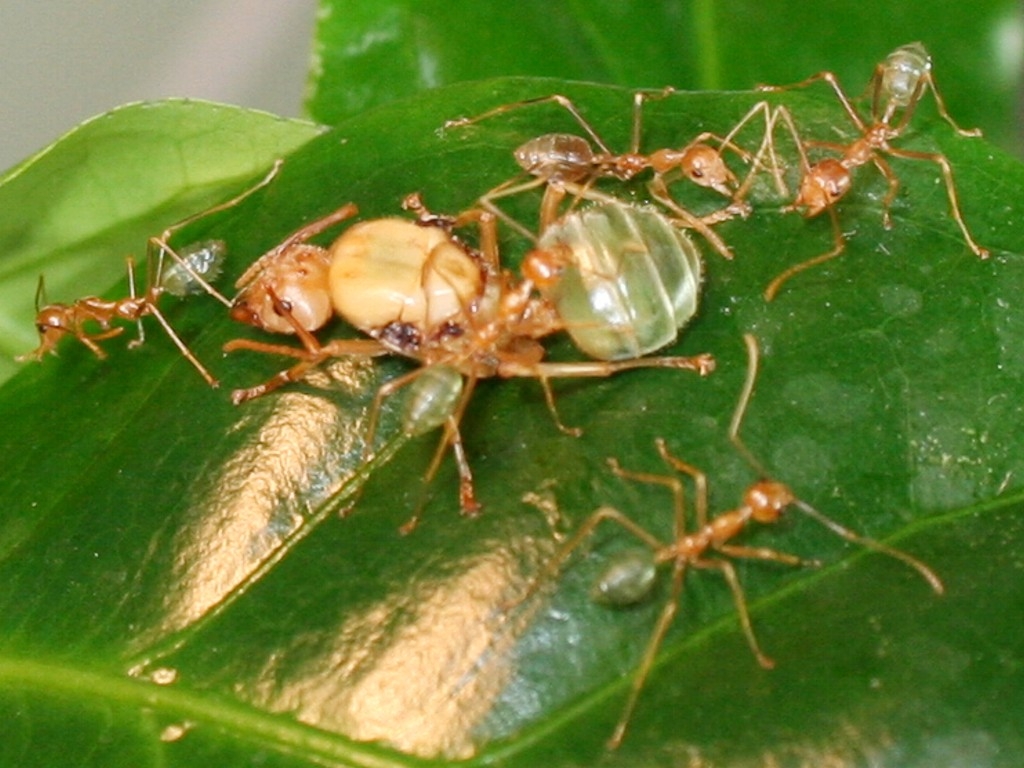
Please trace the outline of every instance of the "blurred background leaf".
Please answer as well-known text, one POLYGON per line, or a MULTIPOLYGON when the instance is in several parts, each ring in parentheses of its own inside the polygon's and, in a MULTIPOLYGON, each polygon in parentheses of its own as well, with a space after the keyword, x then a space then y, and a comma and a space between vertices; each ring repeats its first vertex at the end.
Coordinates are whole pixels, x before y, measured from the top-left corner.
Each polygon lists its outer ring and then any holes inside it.
POLYGON ((513 5, 454 0, 322 0, 308 109, 316 120, 329 124, 378 104, 448 83, 511 75, 545 76, 638 87, 706 90, 751 88, 755 83, 792 83, 824 69, 832 69, 854 94, 865 85, 875 64, 897 46, 920 39, 934 56, 937 79, 959 119, 984 128, 992 141, 1018 151, 1022 140, 1018 120, 1024 63, 1024 23, 1016 0, 986 0, 968 5, 912 0, 896 3, 823 0, 814 4, 751 0, 591 0, 524 0, 513 5))
MULTIPOLYGON (((380 459, 364 469, 359 458, 367 405, 380 383, 410 368, 405 360, 339 364, 308 383, 237 409, 204 384, 158 331, 137 351, 114 339, 105 363, 74 342, 0 387, 3 525, 0 529, 0 764, 173 765, 416 765, 422 756, 465 757, 472 764, 537 765, 762 764, 1017 765, 1021 762, 1021 544, 1021 380, 1024 340, 1021 207, 1024 168, 983 141, 958 139, 927 107, 906 145, 949 154, 972 231, 995 255, 986 263, 969 254, 948 215, 944 191, 929 163, 898 163, 903 187, 889 232, 880 223, 881 178, 866 169, 840 213, 851 244, 841 259, 799 277, 769 306, 759 292, 780 269, 829 247, 828 223, 780 214, 781 201, 759 186, 752 219, 720 228, 738 256, 731 264, 711 254, 703 313, 670 353, 715 352, 720 368, 706 380, 662 370, 557 386, 561 416, 587 431, 578 441, 557 433, 534 381, 483 382, 463 430, 486 512, 474 522, 458 518, 452 461, 427 491, 419 484, 437 435, 406 442, 396 436, 395 403, 384 416, 380 459), (756 332, 764 348, 763 370, 745 428, 746 441, 778 478, 843 523, 912 552, 938 569, 949 590, 940 600, 902 564, 857 551, 797 516, 778 530, 753 533, 748 541, 825 560, 819 571, 740 565, 760 639, 779 667, 761 671, 745 646, 727 589, 714 574, 695 573, 621 751, 603 751, 661 601, 613 612, 588 600, 589 582, 628 540, 608 528, 514 621, 501 624, 499 607, 518 593, 563 536, 600 504, 616 504, 662 537, 669 534, 665 491, 619 480, 604 468, 610 454, 631 468, 660 472, 654 437, 710 474, 713 510, 728 509, 755 476, 726 441, 725 431, 745 370, 741 332, 756 332), (425 497, 424 523, 405 539, 396 530, 425 497), (336 517, 368 478, 350 518, 336 517)), ((174 242, 223 236, 232 248, 226 286, 251 259, 312 218, 354 199, 364 218, 394 214, 403 194, 418 189, 435 210, 457 211, 514 171, 509 149, 543 131, 576 129, 557 107, 526 110, 460 131, 437 132, 445 119, 556 90, 572 95, 614 148, 629 141, 629 92, 562 82, 509 79, 447 88, 366 111, 290 153, 278 179, 235 209, 195 223, 174 242)), ((230 388, 263 380, 282 361, 243 353, 220 358, 221 343, 240 334, 212 301, 167 304, 174 326, 230 388)), ((650 105, 644 146, 678 146, 701 130, 726 130, 755 98, 753 94, 684 94, 650 105)), ((814 91, 782 96, 815 137, 847 126, 830 94, 814 91)), ((972 124, 951 93, 943 60, 936 74, 957 119, 972 124)), ((847 82, 856 90, 887 45, 855 67, 847 82)), ((751 75, 748 81, 797 79, 836 62, 822 61, 784 78, 751 75)), ((527 244, 508 236, 502 253, 513 266, 527 244)), ((538 200, 532 197, 509 207, 528 223, 538 200)), ((699 191, 679 190, 697 208, 718 203, 699 191)), ((577 357, 565 341, 551 345, 555 360, 577 357)), ((38 205, 14 209, 12 220, 38 217, 38 205)), ((525 37, 529 26, 504 25, 491 31, 525 37)), ((155 220, 136 245, 179 215, 155 220)))

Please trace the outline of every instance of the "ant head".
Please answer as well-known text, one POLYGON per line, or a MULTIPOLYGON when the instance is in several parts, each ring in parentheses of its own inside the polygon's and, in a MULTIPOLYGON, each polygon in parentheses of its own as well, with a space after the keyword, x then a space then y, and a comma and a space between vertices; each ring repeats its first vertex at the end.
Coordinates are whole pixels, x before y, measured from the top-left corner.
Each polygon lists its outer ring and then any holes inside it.
POLYGON ((284 252, 279 260, 271 264, 237 296, 230 311, 232 319, 275 333, 294 333, 296 324, 309 331, 314 331, 326 324, 333 314, 327 281, 328 263, 323 249, 316 246, 296 245, 284 252), (292 318, 285 317, 279 309, 281 305, 292 318))
POLYGON ((731 196, 737 184, 736 178, 726 165, 720 152, 705 144, 696 144, 685 151, 680 159, 680 168, 684 175, 697 185, 712 189, 725 196, 731 196))
POLYGON ((566 247, 561 245, 556 245, 550 248, 532 250, 525 255, 520 268, 522 276, 540 290, 556 285, 561 279, 564 269, 571 264, 571 255, 566 247))
POLYGON ((40 345, 33 355, 36 359, 42 359, 43 355, 54 349, 63 336, 73 331, 66 323, 68 308, 60 303, 42 307, 37 313, 35 326, 40 338, 40 345))
POLYGON ((852 178, 849 170, 834 158, 828 158, 817 163, 811 167, 802 180, 798 196, 793 205, 794 208, 805 208, 804 216, 812 217, 831 207, 848 192, 851 186, 852 178))
POLYGON ((751 518, 761 523, 773 523, 777 521, 786 507, 793 503, 797 500, 789 487, 779 482, 763 480, 756 483, 749 487, 744 495, 743 501, 744 505, 751 510, 751 518))

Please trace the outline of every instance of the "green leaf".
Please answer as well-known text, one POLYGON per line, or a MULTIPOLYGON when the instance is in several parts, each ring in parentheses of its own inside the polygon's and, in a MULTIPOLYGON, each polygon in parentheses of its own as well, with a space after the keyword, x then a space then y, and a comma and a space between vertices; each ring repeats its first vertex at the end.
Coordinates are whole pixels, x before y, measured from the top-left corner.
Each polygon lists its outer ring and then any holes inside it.
MULTIPOLYGON (((947 153, 956 175, 965 220, 994 256, 981 262, 964 247, 933 163, 892 160, 902 183, 891 231, 880 226, 884 180, 868 166, 839 210, 850 243, 842 257, 795 277, 773 304, 760 293, 779 271, 831 247, 829 223, 785 213, 766 183, 755 188, 753 216, 718 228, 737 254, 731 263, 709 251, 702 313, 667 354, 715 353, 719 368, 707 379, 674 371, 633 371, 610 379, 555 382, 560 415, 586 432, 577 439, 558 432, 534 380, 482 381, 461 425, 484 513, 474 521, 459 518, 454 464, 448 457, 428 490, 420 484, 438 437, 397 438, 397 401, 383 413, 379 456, 362 465, 366 411, 379 385, 416 365, 407 360, 342 361, 308 381, 238 408, 204 384, 155 326, 139 350, 112 339, 104 362, 73 341, 0 387, 0 510, 0 764, 52 765, 69 756, 91 765, 416 765, 423 757, 466 758, 471 765, 825 764, 830 761, 895 765, 1020 764, 1024 750, 1019 723, 1024 676, 1015 607, 1021 603, 1024 323, 1023 167, 982 140, 959 138, 925 110, 903 146, 947 153), (671 533, 671 504, 664 488, 617 479, 604 465, 610 455, 632 470, 664 473, 653 439, 708 473, 713 513, 732 508, 756 475, 729 444, 726 432, 745 374, 744 331, 757 335, 765 356, 744 429, 745 442, 776 477, 841 524, 920 557, 941 575, 948 593, 940 598, 905 564, 844 542, 799 514, 776 528, 749 532, 742 541, 824 561, 818 570, 748 562, 737 565, 760 641, 778 668, 761 670, 745 645, 728 589, 713 571, 689 573, 680 614, 670 629, 620 751, 603 750, 665 595, 633 610, 611 610, 588 599, 589 581, 632 539, 610 525, 532 600, 503 619, 503 610, 550 559, 557 541, 600 505, 613 504, 663 539, 671 533), (397 531, 423 499, 424 521, 409 537, 397 531)), ((576 129, 555 106, 526 109, 459 130, 437 131, 446 119, 557 90, 571 95, 613 148, 627 146, 631 95, 615 88, 512 79, 452 87, 367 113, 296 149, 273 182, 231 211, 192 224, 175 243, 222 236, 232 249, 225 286, 254 258, 304 223, 352 199, 364 218, 397 214, 402 196, 418 189, 434 211, 458 211, 514 172, 510 148, 544 131, 576 129)), ((260 382, 288 361, 249 353, 219 354, 223 341, 247 334, 203 297, 164 307, 176 330, 229 388, 260 382)), ((726 131, 758 94, 679 94, 648 105, 644 147, 679 146, 701 130, 726 131)), ((830 94, 815 89, 780 96, 812 137, 850 129, 830 94)), ((721 204, 711 193, 682 187, 677 192, 698 210, 721 204)), ((523 196, 506 207, 531 226, 538 197, 523 196)), ((528 243, 506 233, 502 254, 513 269, 528 243)), ((550 344, 552 359, 579 359, 564 339, 550 344)), ((643 184, 606 191, 643 196, 643 184)), ((757 144, 754 127, 737 140, 757 144)))
POLYGON ((91 119, 0 177, 0 207, 5 212, 0 232, 3 253, 0 261, 0 381, 16 371, 9 358, 35 346, 33 297, 40 275, 45 273, 49 301, 68 301, 91 292, 97 293, 125 275, 124 255, 144 250, 147 237, 159 233, 165 226, 223 198, 226 192, 317 134, 322 129, 308 122, 280 118, 267 113, 199 101, 172 100, 128 105, 91 119))
POLYGON ((990 0, 937 7, 929 0, 847 2, 840 0, 794 3, 783 0, 598 0, 578 1, 522 0, 516 3, 483 3, 472 0, 322 0, 315 44, 315 62, 307 108, 316 119, 330 125, 373 106, 438 86, 480 78, 517 75, 544 76, 656 89, 669 84, 681 89, 747 89, 758 83, 791 83, 823 69, 832 69, 851 90, 862 87, 875 63, 897 46, 921 39, 934 57, 937 80, 955 112, 967 125, 982 125, 989 137, 1004 146, 1020 146, 1015 103, 1023 82, 1018 41, 1021 25, 1019 4, 1010 0, 990 0))

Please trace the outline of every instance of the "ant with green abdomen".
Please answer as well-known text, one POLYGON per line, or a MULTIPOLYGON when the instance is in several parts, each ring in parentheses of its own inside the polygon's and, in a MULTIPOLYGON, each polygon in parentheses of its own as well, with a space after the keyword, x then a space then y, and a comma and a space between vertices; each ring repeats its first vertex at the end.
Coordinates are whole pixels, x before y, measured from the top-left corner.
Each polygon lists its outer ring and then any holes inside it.
POLYGON ((614 507, 603 506, 590 515, 513 604, 520 605, 560 572, 566 562, 603 522, 613 522, 644 544, 644 553, 630 553, 630 560, 616 559, 601 573, 593 590, 597 600, 615 605, 631 605, 647 597, 655 584, 658 568, 671 568, 671 588, 634 674, 628 698, 607 746, 612 750, 620 745, 660 647, 677 612, 687 573, 691 569, 719 571, 730 589, 744 636, 759 665, 769 670, 775 662, 762 651, 753 628, 745 595, 731 559, 752 559, 794 566, 820 564, 779 550, 732 543, 752 523, 775 524, 787 509, 798 509, 843 539, 897 559, 915 570, 936 594, 944 594, 944 585, 930 567, 909 554, 849 530, 797 497, 788 485, 769 479, 740 438, 740 427, 756 383, 759 352, 755 338, 749 334, 744 336, 749 361, 747 376, 730 424, 729 437, 738 452, 751 463, 763 478, 747 487, 737 508, 711 516, 708 507, 708 480, 702 471, 672 454, 663 438, 656 439, 656 448, 663 462, 677 474, 658 474, 624 469, 614 457, 607 460, 613 473, 627 480, 666 487, 671 493, 673 502, 673 534, 666 542, 614 507), (688 527, 682 475, 690 479, 694 488, 694 527, 688 527))

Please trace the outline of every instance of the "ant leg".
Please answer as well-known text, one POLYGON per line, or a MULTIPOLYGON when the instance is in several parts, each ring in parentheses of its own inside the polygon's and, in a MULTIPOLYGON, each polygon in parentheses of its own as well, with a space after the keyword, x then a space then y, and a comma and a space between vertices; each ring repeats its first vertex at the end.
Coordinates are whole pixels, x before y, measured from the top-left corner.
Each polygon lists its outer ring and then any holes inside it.
POLYGON ((651 357, 612 361, 589 361, 557 363, 540 362, 530 363, 523 363, 507 360, 500 363, 497 372, 502 378, 521 377, 537 378, 545 390, 545 397, 559 430, 567 434, 577 436, 583 432, 576 428, 566 427, 561 421, 554 407, 554 396, 547 381, 553 378, 608 377, 623 371, 644 368, 667 368, 691 370, 703 376, 713 371, 715 364, 713 356, 709 354, 702 354, 691 357, 651 357))
POLYGON ((502 210, 494 201, 531 190, 548 183, 548 179, 544 177, 532 176, 526 178, 526 174, 520 174, 494 188, 478 198, 478 205, 494 215, 531 242, 536 243, 538 237, 523 225, 502 210))
POLYGON ((867 126, 852 104, 838 80, 837 76, 832 71, 822 71, 804 80, 792 84, 780 86, 768 85, 758 85, 756 90, 768 92, 776 92, 806 87, 818 81, 823 81, 830 86, 849 117, 861 134, 867 133, 867 126))
POLYGON ((602 506, 595 511, 584 521, 573 535, 558 551, 539 573, 529 582, 525 591, 516 600, 502 607, 507 612, 529 600, 538 592, 542 585, 556 576, 561 570, 563 564, 573 552, 577 550, 602 522, 607 521, 614 522, 632 534, 654 553, 664 549, 664 544, 637 523, 619 511, 609 506, 602 506))
POLYGON ((643 114, 643 103, 648 100, 661 100, 675 93, 675 88, 667 86, 658 91, 640 90, 633 93, 633 118, 629 154, 634 155, 638 154, 641 142, 643 114))
POLYGON ((301 349, 292 346, 271 344, 248 339, 234 339, 225 343, 222 350, 226 353, 243 349, 262 353, 283 355, 297 358, 300 362, 290 368, 279 372, 266 382, 249 388, 234 390, 230 396, 234 405, 262 396, 287 384, 301 380, 307 371, 331 357, 354 356, 375 356, 386 354, 387 350, 376 339, 340 339, 322 344, 296 320, 290 311, 271 288, 267 288, 275 310, 290 323, 303 346, 301 349))
POLYGON ((926 75, 924 81, 926 85, 931 91, 936 103, 937 109, 939 113, 960 136, 971 138, 981 137, 984 134, 980 128, 966 129, 962 128, 950 115, 947 110, 944 100, 937 88, 933 79, 930 75, 926 75))
MULTIPOLYGON (((683 485, 679 478, 674 476, 632 471, 624 469, 615 458, 608 458, 607 462, 612 472, 622 478, 637 482, 659 485, 666 487, 673 495, 673 529, 674 537, 677 541, 686 534, 685 507, 685 493, 683 485)), ((698 506, 698 527, 702 527, 706 522, 706 490, 698 486, 697 490, 698 506)), ((664 444, 660 438, 656 441, 659 451, 663 450, 664 444)))
MULTIPOLYGON (((215 388, 219 386, 219 382, 199 360, 178 335, 155 304, 160 293, 149 289, 143 303, 142 310, 136 319, 138 330, 138 338, 127 343, 129 348, 136 348, 145 343, 145 333, 142 319, 144 315, 149 314, 156 318, 168 336, 184 357, 189 361, 210 387, 215 388)), ((135 263, 133 257, 127 257, 130 297, 133 301, 138 298, 135 277, 135 263)), ((106 334, 99 338, 107 338, 106 334)), ((81 338, 84 343, 86 338, 81 338)))
MULTIPOLYGON (((126 259, 129 288, 129 296, 132 301, 138 298, 135 275, 135 262, 133 257, 129 256, 126 259)), ((142 321, 142 316, 141 312, 136 319, 137 326, 138 330, 137 339, 129 342, 127 347, 130 349, 136 348, 145 343, 145 336, 144 327, 142 321)))
MULTIPOLYGON (((179 351, 194 367, 211 388, 219 388, 219 382, 197 358, 177 334, 154 303, 148 303, 148 313, 155 317, 179 351)), ((135 347, 144 340, 140 338, 137 342, 128 344, 135 347)))
MULTIPOLYGON (((768 102, 761 102, 755 105, 743 120, 747 120, 754 115, 759 108, 765 114, 765 131, 761 144, 753 157, 750 169, 741 186, 744 189, 749 189, 754 174, 760 170, 764 170, 764 163, 763 158, 766 153, 770 156, 770 171, 775 182, 776 190, 781 197, 787 197, 788 189, 784 179, 783 169, 779 161, 774 144, 774 122, 776 118, 771 111, 768 102)), ((801 145, 800 152, 802 160, 806 165, 806 158, 801 145)), ((788 118, 792 121, 785 107, 779 106, 776 111, 784 110, 788 118)), ((738 190, 733 199, 737 203, 737 196, 741 197, 738 190)), ((731 139, 732 131, 725 139, 731 139)))
POLYGON ((686 560, 676 559, 673 568, 671 591, 652 632, 643 656, 634 675, 629 696, 611 737, 606 743, 607 749, 617 749, 623 741, 626 730, 661 644, 677 613, 686 571, 686 560))
POLYGON ((201 219, 234 207, 256 192, 270 184, 279 172, 285 161, 278 159, 273 164, 270 170, 260 181, 226 201, 189 216, 169 226, 157 237, 151 237, 148 244, 148 256, 151 261, 154 247, 158 249, 159 257, 156 279, 149 282, 151 286, 158 286, 161 278, 164 253, 169 253, 182 268, 211 296, 229 307, 231 302, 218 291, 175 252, 168 242, 176 232, 201 219))
POLYGON ((725 544, 715 547, 716 550, 733 558, 755 559, 781 563, 786 565, 820 567, 821 562, 817 560, 807 560, 795 555, 768 548, 725 544))
POLYGON ((476 208, 464 212, 455 217, 453 225, 457 227, 475 224, 479 238, 479 250, 482 255, 484 264, 488 274, 497 275, 501 273, 498 238, 497 223, 498 216, 493 211, 476 208))
MULTIPOLYGON (((708 525, 708 506, 707 501, 708 495, 706 475, 702 471, 671 454, 668 450, 665 440, 660 437, 655 440, 656 449, 663 460, 670 467, 691 477, 695 488, 695 511, 696 523, 698 530, 708 525)), ((682 488, 679 496, 676 535, 677 539, 681 537, 686 533, 685 522, 682 512, 682 488)))
POLYGON ((811 167, 806 151, 806 142, 801 137, 790 112, 785 106, 779 105, 766 119, 766 133, 751 165, 749 172, 733 197, 734 202, 743 202, 750 191, 757 173, 764 168, 764 153, 770 153, 777 187, 784 196, 788 194, 779 164, 774 142, 774 133, 777 122, 781 119, 793 140, 798 156, 801 179, 805 179, 811 174, 811 167))
POLYGON ((980 259, 987 259, 990 255, 989 250, 979 245, 971 235, 962 216, 951 167, 947 158, 942 154, 921 152, 891 148, 885 151, 892 156, 909 159, 926 160, 936 163, 941 170, 945 184, 952 214, 959 227, 968 246, 980 259))
MULTIPOLYGON (((96 342, 105 340, 119 335, 124 331, 124 327, 111 328, 102 332, 90 334, 84 332, 81 327, 77 327, 74 331, 76 338, 95 354, 98 359, 106 359, 108 355, 96 342)), ((105 322, 100 324, 105 326, 105 322)))
POLYGON ((318 235, 332 226, 358 214, 358 207, 353 203, 349 202, 333 212, 326 215, 305 225, 290 235, 283 241, 269 251, 260 256, 238 279, 235 284, 236 288, 242 289, 255 278, 264 268, 266 263, 296 244, 301 244, 318 235))
MULTIPOLYGON (((653 198, 676 216, 682 226, 692 229, 700 233, 723 258, 731 261, 734 257, 732 250, 718 234, 714 232, 704 220, 687 211, 674 200, 668 190, 662 177, 657 175, 647 184, 653 198)), ((714 214, 715 219, 719 218, 719 214, 714 214)))
POLYGON ((498 115, 526 107, 552 102, 557 104, 570 113, 579 125, 590 137, 605 154, 612 154, 608 147, 590 123, 586 120, 572 101, 568 97, 558 94, 553 94, 547 96, 524 100, 499 106, 474 117, 470 118, 462 117, 446 121, 443 126, 444 129, 462 127, 482 121, 498 115))
MULTIPOLYGON (((470 377, 461 394, 455 408, 446 420, 444 432, 423 479, 424 486, 429 485, 435 476, 438 470, 449 445, 452 447, 459 473, 460 491, 460 513, 467 517, 476 517, 480 511, 480 504, 476 501, 472 473, 461 437, 459 427, 462 417, 475 389, 476 377, 470 377)), ((421 500, 410 519, 400 527, 400 534, 405 535, 410 533, 417 527, 422 516, 422 510, 425 502, 421 500)), ((394 381, 399 385, 390 389, 389 394, 423 373, 422 367, 394 381)))
POLYGON ((762 651, 755 635, 746 602, 745 595, 732 563, 726 560, 712 559, 701 559, 692 561, 693 566, 704 569, 718 569, 729 586, 732 593, 742 629, 752 652, 762 668, 771 669, 775 666, 775 662, 762 651))
POLYGON ((282 345, 269 344, 249 339, 234 339, 225 343, 222 350, 226 353, 241 350, 253 351, 268 354, 276 354, 297 358, 301 361, 290 368, 280 371, 265 382, 249 388, 234 389, 231 394, 232 403, 237 405, 267 394, 287 384, 300 381, 310 369, 333 357, 381 356, 389 352, 374 339, 337 339, 320 346, 315 353, 299 348, 282 345))
POLYGON ((258 182, 227 201, 217 204, 212 207, 189 216, 165 229, 158 239, 163 242, 167 242, 174 233, 198 220, 234 207, 256 192, 265 187, 276 177, 284 163, 283 159, 276 159, 269 172, 258 182))
POLYGON ((691 370, 704 377, 714 370, 715 362, 712 355, 706 353, 690 357, 646 357, 609 361, 541 362, 530 364, 511 362, 504 362, 499 365, 498 375, 505 377, 563 378, 591 377, 602 378, 611 376, 623 371, 648 368, 666 368, 691 370))
POLYGON ((886 194, 883 198, 882 203, 882 209, 883 225, 885 229, 892 229, 892 221, 890 209, 898 194, 900 183, 897 176, 885 159, 875 154, 872 158, 872 162, 887 181, 888 187, 886 194))
POLYGON ((772 301, 780 290, 782 285, 792 277, 801 272, 830 260, 841 254, 845 248, 846 240, 838 222, 838 215, 833 207, 829 207, 827 211, 831 221, 833 233, 834 246, 831 250, 793 266, 787 269, 773 279, 766 288, 764 292, 765 301, 772 301))
POLYGON ((569 436, 576 437, 580 437, 583 433, 582 428, 576 427, 569 427, 563 423, 558 413, 555 401, 555 397, 548 378, 541 375, 538 380, 542 388, 547 406, 555 424, 559 431, 569 436))

